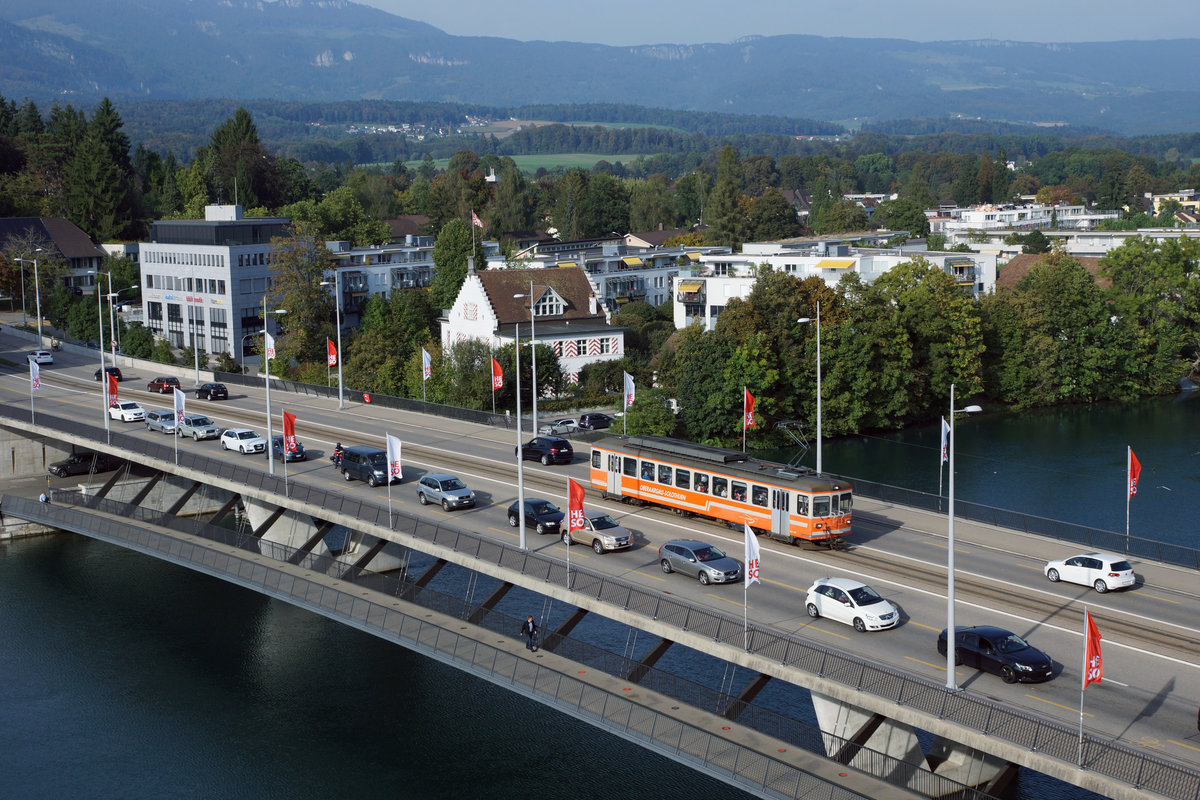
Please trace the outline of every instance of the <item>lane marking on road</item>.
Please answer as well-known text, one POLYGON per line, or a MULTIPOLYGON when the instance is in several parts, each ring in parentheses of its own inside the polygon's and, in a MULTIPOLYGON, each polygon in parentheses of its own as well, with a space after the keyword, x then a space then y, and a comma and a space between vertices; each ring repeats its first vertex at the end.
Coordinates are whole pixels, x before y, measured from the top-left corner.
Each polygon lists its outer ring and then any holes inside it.
POLYGON ((1195 751, 1200 752, 1200 748, 1186 743, 1174 740, 1168 740, 1169 743, 1195 751))
POLYGON ((912 625, 932 631, 936 631, 940 632, 942 628, 927 625, 918 622, 913 619, 908 620, 908 624, 912 625))
POLYGON ((1167 598, 1154 595, 1139 591, 1137 595, 1178 605, 1181 605, 1180 601, 1174 600, 1167 598))
MULTIPOLYGON (((1063 709, 1074 712, 1078 711, 1078 708, 1072 707, 1045 699, 1038 696, 1026 693, 1025 697, 1032 699, 1063 709)), ((1091 717, 1095 716, 1089 712, 1084 712, 1084 716, 1091 717)))
POLYGON ((851 637, 809 625, 804 629, 807 631, 817 632, 847 640, 849 640, 851 637))
MULTIPOLYGON (((923 540, 921 543, 941 549, 948 549, 948 544, 942 542, 923 540)), ((970 550, 963 549, 956 547, 954 552, 965 554, 971 554, 970 550)))
POLYGON ((638 570, 631 570, 626 574, 635 574, 643 577, 647 577, 666 582, 666 578, 654 572, 648 573, 638 570))
POLYGON ((751 608, 738 601, 729 599, 712 593, 706 593, 707 596, 745 609, 751 608))

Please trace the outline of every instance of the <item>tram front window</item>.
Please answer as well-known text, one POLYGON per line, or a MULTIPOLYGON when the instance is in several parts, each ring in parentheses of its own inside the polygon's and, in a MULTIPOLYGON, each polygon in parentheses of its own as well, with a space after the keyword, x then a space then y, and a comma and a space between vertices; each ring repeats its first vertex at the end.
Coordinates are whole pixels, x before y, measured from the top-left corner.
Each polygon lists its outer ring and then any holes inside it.
POLYGON ((822 517, 826 517, 830 516, 831 502, 830 496, 822 495, 813 498, 813 516, 818 518, 822 517))

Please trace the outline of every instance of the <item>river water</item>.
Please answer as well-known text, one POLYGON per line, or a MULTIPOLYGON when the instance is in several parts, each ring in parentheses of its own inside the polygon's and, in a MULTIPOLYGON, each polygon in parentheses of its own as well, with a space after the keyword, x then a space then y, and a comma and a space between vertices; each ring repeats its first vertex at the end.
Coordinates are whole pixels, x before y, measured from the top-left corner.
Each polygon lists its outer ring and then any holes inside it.
MULTIPOLYGON (((731 787, 466 674, 280 602, 148 557, 80 537, 58 536, 0 544, 0 727, 7 735, 0 752, 0 796, 7 798, 496 798, 681 798, 746 796, 731 787)), ((1199 397, 1179 397, 1125 405, 967 417, 957 427, 957 497, 1124 531, 1125 446, 1132 445, 1142 464, 1142 482, 1131 507, 1133 535, 1192 544, 1195 505, 1200 496, 1199 397)), ((939 433, 934 428, 824 443, 825 470, 937 492, 939 433)), ((1096 797, 1025 772, 1011 796, 1022 800, 1096 797)))

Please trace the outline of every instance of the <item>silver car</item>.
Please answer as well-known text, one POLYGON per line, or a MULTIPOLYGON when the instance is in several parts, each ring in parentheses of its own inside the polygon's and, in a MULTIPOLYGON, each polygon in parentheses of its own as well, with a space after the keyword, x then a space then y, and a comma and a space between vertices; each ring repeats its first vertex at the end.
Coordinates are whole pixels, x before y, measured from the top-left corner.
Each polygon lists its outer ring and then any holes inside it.
POLYGON ((151 410, 146 412, 146 426, 149 431, 157 431, 168 434, 174 434, 176 431, 175 415, 173 411, 165 410, 151 410))
POLYGON ((631 548, 633 540, 631 533, 625 528, 621 526, 607 513, 600 511, 584 511, 583 527, 570 531, 563 531, 561 539, 568 546, 575 542, 588 545, 599 555, 612 550, 631 548))
POLYGON ((180 426, 180 436, 189 436, 197 441, 204 439, 216 439, 219 434, 219 428, 213 421, 206 416, 199 414, 186 414, 180 426))
POLYGON ((706 543, 694 540, 671 540, 659 548, 660 565, 664 573, 678 572, 698 579, 702 585, 735 582, 741 578, 741 564, 715 547, 706 543))
POLYGON ((449 511, 454 508, 475 506, 475 493, 471 490, 459 479, 453 475, 438 473, 431 473, 424 476, 417 482, 417 490, 419 502, 423 505, 431 503, 440 503, 445 511, 449 511))
POLYGON ((572 418, 565 418, 556 420, 546 424, 541 425, 538 432, 547 435, 559 435, 563 434, 576 433, 582 430, 577 420, 572 418))

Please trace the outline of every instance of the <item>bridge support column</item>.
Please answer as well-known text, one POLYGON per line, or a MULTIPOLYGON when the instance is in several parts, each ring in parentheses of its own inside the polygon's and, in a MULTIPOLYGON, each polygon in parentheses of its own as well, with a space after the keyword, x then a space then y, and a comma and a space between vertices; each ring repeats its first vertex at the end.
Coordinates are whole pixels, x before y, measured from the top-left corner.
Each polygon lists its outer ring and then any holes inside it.
MULTIPOLYGON (((330 548, 323 536, 313 543, 313 539, 322 527, 310 516, 286 510, 279 514, 280 507, 243 495, 243 502, 251 528, 257 534, 261 531, 261 541, 298 550, 308 547, 314 556, 334 558, 335 554, 330 548)), ((373 554, 372 571, 379 572, 400 568, 403 564, 399 555, 392 555, 390 551, 399 549, 400 545, 393 545, 373 554)), ((333 529, 325 531, 326 535, 332 534, 330 541, 336 545, 339 554, 343 552, 341 546, 350 531, 336 525, 333 529)), ((378 539, 368 536, 369 543, 373 545, 378 539)))
MULTIPOLYGON (((812 698, 820 728, 824 734, 826 754, 844 764, 869 771, 867 763, 859 763, 859 749, 863 747, 889 755, 910 765, 913 772, 929 771, 965 785, 976 786, 992 781, 1004 769, 1006 762, 977 750, 940 738, 935 741, 930 753, 926 755, 912 727, 813 691, 812 698)), ((894 774, 884 777, 893 782, 918 787, 904 776, 894 774)))

